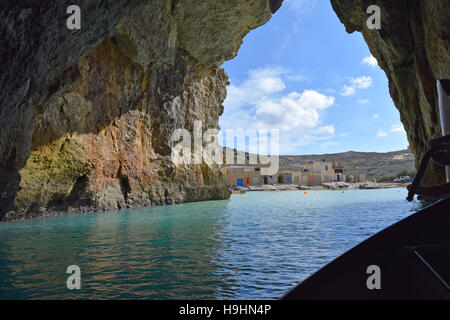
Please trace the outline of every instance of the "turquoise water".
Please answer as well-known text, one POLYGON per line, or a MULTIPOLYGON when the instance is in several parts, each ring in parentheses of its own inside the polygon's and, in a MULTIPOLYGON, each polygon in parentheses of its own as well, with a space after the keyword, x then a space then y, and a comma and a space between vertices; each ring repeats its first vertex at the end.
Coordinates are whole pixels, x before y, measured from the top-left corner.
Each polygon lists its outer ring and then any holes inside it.
POLYGON ((303 191, 267 192, 250 192, 244 195, 233 195, 230 200, 183 204, 171 206, 136 209, 113 213, 63 216, 0 224, 0 299, 84 299, 88 298, 109 299, 275 299, 335 258, 368 237, 420 209, 418 204, 406 203, 406 189, 386 189, 381 190, 327 191, 310 191, 305 195, 303 191), (81 268, 82 289, 71 291, 66 287, 68 265, 77 265, 81 268))

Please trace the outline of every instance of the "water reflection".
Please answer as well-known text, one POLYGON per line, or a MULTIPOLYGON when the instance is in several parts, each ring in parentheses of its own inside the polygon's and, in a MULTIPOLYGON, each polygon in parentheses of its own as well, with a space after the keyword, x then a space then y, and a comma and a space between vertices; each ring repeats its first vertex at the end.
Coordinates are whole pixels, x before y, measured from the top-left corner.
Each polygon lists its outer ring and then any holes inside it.
POLYGON ((220 236, 221 230, 227 225, 226 214, 227 201, 182 205, 183 210, 178 206, 173 206, 132 210, 120 213, 96 214, 84 216, 71 216, 8 224, 6 233, 2 232, 0 239, 1 290, 0 298, 16 298, 20 299, 37 297, 56 298, 90 298, 95 297, 100 299, 125 298, 191 299, 195 297, 202 299, 215 299, 218 291, 225 290, 234 284, 227 280, 227 273, 219 272, 217 252, 222 246, 220 236), (66 269, 69 264, 79 265, 82 273, 82 291, 68 291, 65 284, 67 278, 66 269))
POLYGON ((300 192, 248 193, 242 196, 234 194, 230 201, 214 201, 153 208, 136 209, 115 213, 75 215, 22 222, 0 224, 0 299, 93 299, 254 299, 277 298, 295 285, 344 252, 370 236, 419 209, 421 204, 405 202, 406 190, 401 189, 334 192, 300 192), (82 276, 82 290, 70 292, 66 287, 66 267, 72 264, 80 265, 82 276))

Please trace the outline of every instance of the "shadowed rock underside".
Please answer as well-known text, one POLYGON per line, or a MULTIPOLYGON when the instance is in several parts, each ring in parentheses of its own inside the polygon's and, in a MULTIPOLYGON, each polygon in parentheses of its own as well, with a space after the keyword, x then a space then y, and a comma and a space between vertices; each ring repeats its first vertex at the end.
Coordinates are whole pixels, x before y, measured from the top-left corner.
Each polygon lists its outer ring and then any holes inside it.
POLYGON ((193 132, 194 121, 202 121, 204 130, 218 127, 218 119, 222 113, 228 79, 220 65, 236 55, 244 36, 252 29, 266 23, 282 2, 267 0, 199 1, 194 0, 114 1, 86 0, 82 1, 38 1, 6 2, 0 13, 0 49, 2 60, 0 76, 2 103, 0 114, 0 212, 7 220, 67 212, 93 211, 226 198, 230 196, 222 166, 175 164, 171 158, 171 135, 176 128, 183 128, 193 132), (66 8, 73 3, 79 5, 82 11, 82 29, 71 31, 66 28, 66 8))

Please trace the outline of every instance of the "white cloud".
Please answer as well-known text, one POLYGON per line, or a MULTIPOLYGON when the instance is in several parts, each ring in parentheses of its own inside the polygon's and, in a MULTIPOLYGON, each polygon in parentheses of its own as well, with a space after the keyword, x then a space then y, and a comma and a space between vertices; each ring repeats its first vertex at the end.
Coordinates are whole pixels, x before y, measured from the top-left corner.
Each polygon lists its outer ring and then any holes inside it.
POLYGON ((397 124, 399 125, 392 125, 391 128, 391 132, 401 132, 405 131, 404 126, 401 124, 397 124))
POLYGON ((388 135, 385 131, 381 130, 378 130, 377 135, 377 137, 382 138, 382 137, 386 137, 388 135))
POLYGON ((302 93, 293 92, 278 99, 264 98, 256 104, 256 117, 259 127, 273 127, 281 130, 300 129, 308 129, 315 128, 320 124, 319 119, 319 110, 324 110, 334 104, 335 98, 324 95, 312 90, 306 90, 302 93))
POLYGON ((286 82, 301 80, 301 76, 292 78, 292 72, 279 67, 272 67, 254 70, 248 73, 248 77, 238 85, 232 83, 228 89, 228 94, 224 104, 225 109, 220 121, 221 130, 234 129, 280 129, 280 150, 285 153, 298 152, 298 148, 319 141, 326 141, 333 138, 336 130, 333 125, 323 123, 322 119, 323 113, 335 103, 335 97, 311 89, 298 92, 286 92, 286 82))
POLYGON ((335 127, 332 125, 328 125, 330 126, 326 126, 320 127, 317 131, 317 133, 326 133, 332 135, 336 134, 335 133, 335 127))
POLYGON ((362 62, 363 63, 370 66, 377 66, 378 64, 378 62, 376 58, 371 55, 371 56, 364 58, 362 62))
POLYGON ((368 76, 364 76, 360 77, 351 79, 351 84, 352 82, 353 86, 359 89, 365 89, 369 88, 372 84, 372 78, 368 76))
POLYGON ((250 71, 248 79, 244 83, 242 87, 249 92, 249 89, 254 92, 254 95, 269 94, 281 91, 285 89, 284 81, 281 79, 281 75, 285 72, 282 68, 278 67, 271 68, 267 67, 267 68, 258 69, 250 71))
POLYGON ((376 118, 380 118, 380 115, 379 114, 375 114, 374 113, 373 118, 378 119, 376 118))
POLYGON ((269 95, 285 90, 285 85, 281 77, 285 71, 281 67, 265 68, 257 69, 250 72, 248 77, 241 85, 237 86, 232 84, 229 86, 227 91, 226 106, 229 110, 234 110, 238 109, 243 105, 254 103, 263 97, 269 95))
POLYGON ((356 92, 355 88, 353 87, 352 87, 345 85, 341 93, 342 96, 350 96, 355 94, 356 92))
POLYGON ((363 76, 356 78, 352 78, 350 81, 351 85, 345 85, 341 93, 342 96, 350 96, 355 94, 356 93, 356 89, 365 89, 369 88, 372 84, 373 81, 371 77, 367 76, 363 76))
POLYGON ((358 100, 358 103, 361 104, 369 104, 370 102, 370 100, 368 99, 361 99, 363 100, 358 100))
POLYGON ((266 77, 263 78, 262 77, 258 83, 257 83, 255 87, 263 92, 268 93, 276 92, 284 90, 285 86, 283 82, 280 78, 266 77))

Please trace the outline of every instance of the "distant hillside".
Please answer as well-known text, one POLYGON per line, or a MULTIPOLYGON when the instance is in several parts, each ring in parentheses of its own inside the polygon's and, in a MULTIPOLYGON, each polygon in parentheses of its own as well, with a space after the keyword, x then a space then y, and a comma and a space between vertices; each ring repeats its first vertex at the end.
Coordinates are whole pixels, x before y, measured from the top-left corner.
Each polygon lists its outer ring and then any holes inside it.
POLYGON ((341 159, 345 168, 345 174, 350 175, 359 176, 359 174, 366 174, 367 178, 370 179, 395 176, 406 171, 408 174, 412 174, 416 171, 414 157, 410 150, 399 151, 386 153, 364 152, 356 152, 352 151, 341 153, 320 155, 284 156, 280 156, 280 170, 300 170, 303 166, 306 160, 319 161, 323 159, 327 160, 335 158, 341 159))
MULTIPOLYGON (((367 152, 358 152, 352 151, 334 154, 314 155, 290 155, 280 156, 280 170, 284 170, 301 171, 306 161, 320 161, 323 159, 327 160, 335 158, 341 159, 345 168, 344 171, 347 176, 352 175, 358 178, 360 174, 365 174, 368 179, 379 179, 383 178, 389 180, 395 176, 402 175, 413 175, 416 170, 414 157, 410 150, 402 150, 398 151, 385 153, 367 152)), ((246 157, 248 160, 248 153, 246 157)))

